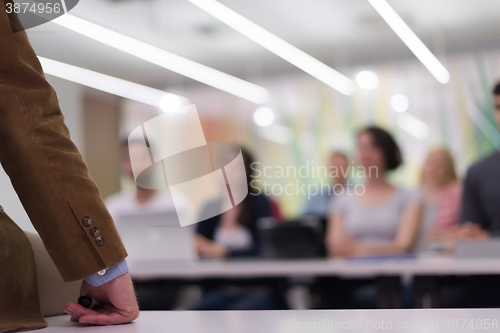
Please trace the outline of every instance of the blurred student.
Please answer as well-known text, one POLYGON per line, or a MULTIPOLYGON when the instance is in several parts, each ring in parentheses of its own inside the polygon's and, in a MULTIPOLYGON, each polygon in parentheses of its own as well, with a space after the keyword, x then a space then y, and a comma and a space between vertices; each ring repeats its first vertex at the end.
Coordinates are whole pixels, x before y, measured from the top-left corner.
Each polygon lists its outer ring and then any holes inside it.
MULTIPOLYGON (((252 257, 260 254, 261 242, 258 227, 258 219, 273 216, 272 209, 269 201, 263 193, 257 194, 252 186, 248 186, 249 194, 242 202, 228 211, 198 223, 196 228, 197 234, 196 241, 198 251, 201 257, 210 258, 252 257)), ((193 310, 270 310, 280 308, 280 298, 272 287, 261 281, 248 279, 240 279, 239 280, 203 281, 204 292, 202 298, 193 310)), ((252 180, 253 172, 252 167, 253 159, 248 151, 241 149, 245 167, 247 184, 252 180)), ((208 205, 215 205, 218 203, 211 203, 208 205)))
MULTIPOLYGON (((487 240, 491 237, 500 237, 500 155, 500 151, 495 151, 493 154, 477 162, 468 169, 464 183, 462 198, 462 206, 460 216, 460 226, 445 239, 451 248, 456 242, 464 240, 487 240)), ((459 277, 443 279, 441 283, 444 287, 442 289, 448 292, 441 294, 441 307, 500 307, 500 277, 491 275, 487 276, 476 275, 469 277, 459 277)), ((493 88, 494 116, 498 126, 500 129, 500 82, 493 88)))
POLYGON ((366 178, 364 184, 364 191, 357 190, 337 198, 333 203, 329 223, 329 229, 327 242, 331 256, 348 256, 409 253, 412 248, 420 221, 421 203, 420 197, 417 192, 391 186, 387 179, 387 173, 397 169, 402 163, 401 152, 393 137, 386 131, 377 127, 369 127, 358 133, 358 152, 360 164, 358 172, 363 171, 366 178))
POLYGON ((304 215, 307 216, 314 216, 322 220, 327 220, 331 201, 335 199, 336 194, 343 193, 348 181, 347 176, 349 168, 348 158, 344 153, 338 152, 333 152, 330 157, 329 163, 330 163, 328 174, 332 176, 332 184, 323 188, 316 194, 311 196, 307 203, 304 215))
MULTIPOLYGON (((450 242, 454 242, 465 239, 477 239, 475 240, 487 239, 492 236, 500 236, 500 179, 499 175, 500 171, 500 152, 496 150, 493 154, 477 162, 468 169, 464 183, 462 199, 462 207, 460 217, 461 227, 449 237, 450 242)), ((500 129, 500 82, 493 89, 494 108, 495 107, 494 115, 497 125, 500 129)))
MULTIPOLYGON (((257 194, 252 186, 248 186, 249 192, 247 196, 242 202, 231 209, 221 214, 200 222, 196 226, 196 243, 199 254, 203 257, 216 258, 254 256, 259 254, 261 243, 257 223, 260 218, 269 217, 273 216, 271 205, 267 197, 263 193, 257 194)), ((251 167, 253 160, 252 156, 246 150, 241 149, 245 167, 247 183, 249 185, 253 175, 253 170, 251 167)), ((209 203, 210 207, 218 203, 209 203)))
MULTIPOLYGON (((144 189, 135 183, 133 190, 125 191, 121 191, 106 198, 105 203, 115 223, 118 227, 123 216, 131 214, 144 212, 151 213, 175 212, 175 208, 172 196, 169 190, 144 189)), ((135 142, 126 140, 122 144, 122 159, 121 164, 122 170, 133 182, 134 178, 131 161, 131 158, 141 158, 142 147, 143 143, 139 141, 135 142)))
MULTIPOLYGON (((327 238, 327 245, 331 256, 341 257, 366 256, 402 254, 410 252, 414 243, 420 219, 421 201, 419 194, 414 191, 407 190, 390 185, 387 179, 387 173, 397 169, 402 163, 402 158, 400 150, 396 142, 389 133, 379 127, 369 127, 358 133, 357 144, 358 154, 360 165, 356 171, 358 175, 364 171, 365 179, 363 186, 364 190, 360 191, 358 185, 353 192, 349 192, 338 198, 333 202, 327 238)), ((322 308, 377 308, 375 281, 368 279, 345 279, 327 278, 318 280, 322 308)))
MULTIPOLYGON (((133 189, 119 192, 106 198, 105 203, 120 233, 120 224, 124 216, 145 213, 171 213, 176 211, 174 205, 173 199, 169 190, 159 190, 143 188, 136 184, 133 189)), ((135 281, 135 285, 140 305, 141 310, 167 310, 173 308, 176 302, 178 287, 177 281, 168 281, 155 281, 141 282, 135 281)), ((133 182, 134 178, 131 161, 131 158, 138 159, 143 158, 143 141, 132 141, 124 140, 121 145, 122 153, 122 159, 121 164, 122 170, 133 182)), ((134 249, 128 249, 130 252, 134 249)), ((149 156, 147 156, 149 164, 149 156)))
POLYGON ((426 250, 432 241, 437 241, 442 239, 452 232, 457 228, 459 221, 462 188, 457 176, 453 158, 449 151, 445 149, 437 149, 430 152, 425 162, 422 172, 422 184, 421 191, 423 195, 423 207, 424 207, 418 240, 415 249, 418 252, 426 250))

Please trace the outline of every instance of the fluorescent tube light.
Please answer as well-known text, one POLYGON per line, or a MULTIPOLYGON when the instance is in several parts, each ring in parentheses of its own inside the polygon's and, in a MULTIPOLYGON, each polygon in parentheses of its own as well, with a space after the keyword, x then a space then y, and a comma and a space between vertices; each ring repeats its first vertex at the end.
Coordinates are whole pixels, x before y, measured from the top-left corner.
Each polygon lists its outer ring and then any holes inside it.
POLYGON ((179 106, 189 104, 189 99, 170 93, 131 82, 96 72, 71 65, 42 57, 38 57, 45 73, 54 76, 122 97, 133 100, 160 108, 166 112, 174 111, 170 107, 178 108, 179 106), (177 101, 177 104, 173 103, 167 104, 164 101, 168 99, 177 101))
POLYGON ((259 126, 258 131, 259 135, 266 140, 273 141, 280 144, 287 145, 291 144, 293 140, 293 132, 289 127, 277 124, 271 124, 270 126, 262 127, 259 126))
POLYGON ((171 53, 162 49, 111 30, 69 14, 65 14, 53 20, 53 22, 68 29, 117 49, 182 75, 258 104, 265 104, 269 99, 269 92, 264 88, 254 84, 219 71, 171 53))
POLYGON ((368 0, 370 3, 381 16, 413 53, 440 83, 445 84, 449 82, 450 78, 450 74, 448 71, 435 56, 408 26, 396 12, 387 2, 386 0, 368 0))
POLYGON ((352 95, 356 88, 352 80, 285 41, 217 1, 213 0, 187 0, 195 5, 265 48, 304 71, 335 89, 346 95, 352 95))
POLYGON ((399 126, 406 131, 417 138, 421 140, 425 140, 429 137, 430 131, 428 125, 419 119, 413 116, 408 113, 403 114, 399 115, 397 121, 399 126))

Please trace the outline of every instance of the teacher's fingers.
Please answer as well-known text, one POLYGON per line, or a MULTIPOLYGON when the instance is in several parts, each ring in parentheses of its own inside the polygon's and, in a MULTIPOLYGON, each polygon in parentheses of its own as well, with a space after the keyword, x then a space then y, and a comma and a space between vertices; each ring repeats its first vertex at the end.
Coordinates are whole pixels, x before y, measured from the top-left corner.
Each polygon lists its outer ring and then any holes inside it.
POLYGON ((77 303, 72 302, 67 304, 67 305, 63 307, 63 311, 71 316, 72 319, 76 319, 74 320, 77 321, 81 318, 80 317, 86 314, 91 314, 98 313, 94 310, 90 309, 84 307, 77 303))
POLYGON ((132 315, 130 316, 125 315, 118 313, 100 313, 96 313, 88 314, 84 315, 79 318, 79 322, 82 323, 98 325, 112 325, 123 324, 128 323, 135 319, 132 315))

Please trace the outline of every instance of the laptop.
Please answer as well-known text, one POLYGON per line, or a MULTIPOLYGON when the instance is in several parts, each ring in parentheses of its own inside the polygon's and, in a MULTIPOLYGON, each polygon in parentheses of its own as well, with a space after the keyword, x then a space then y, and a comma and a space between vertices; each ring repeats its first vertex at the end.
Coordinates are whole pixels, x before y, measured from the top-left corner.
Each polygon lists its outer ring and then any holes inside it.
POLYGON ((472 240, 468 240, 455 243, 455 256, 461 258, 500 258, 500 238, 492 238, 488 240, 482 240, 478 241, 472 240))
POLYGON ((129 255, 129 259, 137 261, 163 260, 180 261, 192 261, 198 259, 194 238, 195 229, 191 226, 181 227, 177 215, 176 211, 152 212, 130 213, 122 214, 119 218, 118 230, 129 255))

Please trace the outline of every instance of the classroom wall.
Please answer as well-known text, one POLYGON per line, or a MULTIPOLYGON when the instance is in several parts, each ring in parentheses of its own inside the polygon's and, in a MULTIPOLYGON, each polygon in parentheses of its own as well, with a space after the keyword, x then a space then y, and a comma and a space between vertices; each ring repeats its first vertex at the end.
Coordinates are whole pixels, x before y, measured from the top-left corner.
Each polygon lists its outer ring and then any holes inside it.
POLYGON ((121 157, 119 127, 120 99, 113 95, 98 91, 86 91, 83 100, 83 126, 79 126, 84 130, 84 158, 91 176, 99 187, 102 196, 106 197, 119 191, 120 189, 120 167, 121 157))

